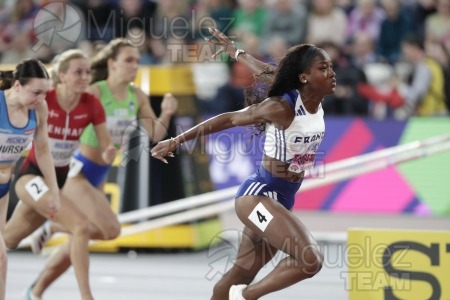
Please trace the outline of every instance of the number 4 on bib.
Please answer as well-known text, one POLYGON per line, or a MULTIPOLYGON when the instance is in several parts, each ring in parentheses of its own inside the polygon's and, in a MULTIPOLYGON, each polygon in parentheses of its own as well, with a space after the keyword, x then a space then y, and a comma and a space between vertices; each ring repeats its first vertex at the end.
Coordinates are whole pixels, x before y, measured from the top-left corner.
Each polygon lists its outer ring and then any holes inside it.
POLYGON ((248 217, 260 230, 264 232, 269 224, 273 218, 272 214, 270 213, 262 203, 259 203, 253 210, 248 217))
POLYGON ((267 222, 267 220, 265 216, 258 211, 257 210, 257 215, 260 223, 267 222))

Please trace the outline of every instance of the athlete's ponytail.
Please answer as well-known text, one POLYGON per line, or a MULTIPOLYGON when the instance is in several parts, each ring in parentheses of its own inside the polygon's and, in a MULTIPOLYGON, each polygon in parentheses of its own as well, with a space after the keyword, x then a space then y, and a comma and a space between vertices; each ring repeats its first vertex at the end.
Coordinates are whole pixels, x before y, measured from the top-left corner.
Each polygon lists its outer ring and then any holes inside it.
POLYGON ((39 60, 35 59, 27 59, 17 65, 15 71, 0 71, 0 90, 10 89, 17 79, 21 85, 25 85, 32 79, 36 78, 49 79, 49 75, 45 67, 39 60))
POLYGON ((13 71, 0 71, 0 90, 4 90, 10 88, 14 79, 13 75, 13 71))
POLYGON ((108 60, 111 59, 115 60, 117 57, 121 48, 124 47, 134 47, 132 43, 128 40, 123 38, 118 38, 113 40, 108 44, 101 49, 93 58, 91 63, 92 79, 91 84, 102 80, 106 80, 108 77, 108 60))

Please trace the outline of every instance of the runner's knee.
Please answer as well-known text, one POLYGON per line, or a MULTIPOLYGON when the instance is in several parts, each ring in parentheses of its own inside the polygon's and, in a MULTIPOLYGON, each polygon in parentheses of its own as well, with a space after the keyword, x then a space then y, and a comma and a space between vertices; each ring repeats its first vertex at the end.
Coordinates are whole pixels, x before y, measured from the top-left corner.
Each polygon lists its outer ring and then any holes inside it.
POLYGON ((83 236, 84 237, 89 238, 89 221, 86 219, 81 219, 83 220, 78 220, 73 232, 73 235, 83 236))
POLYGON ((17 248, 20 241, 17 240, 10 236, 12 235, 8 234, 8 231, 5 231, 4 236, 4 241, 7 248, 8 249, 15 249, 17 248))
POLYGON ((303 273, 309 278, 310 278, 317 274, 321 269, 323 265, 324 258, 322 252, 317 248, 313 246, 309 246, 311 247, 307 247, 303 253, 302 258, 301 268, 303 273))
POLYGON ((107 240, 111 240, 116 238, 120 235, 121 229, 120 223, 116 221, 114 222, 110 222, 106 227, 104 231, 104 238, 107 240))
POLYGON ((12 250, 17 249, 19 243, 18 242, 5 239, 5 242, 7 249, 12 250))

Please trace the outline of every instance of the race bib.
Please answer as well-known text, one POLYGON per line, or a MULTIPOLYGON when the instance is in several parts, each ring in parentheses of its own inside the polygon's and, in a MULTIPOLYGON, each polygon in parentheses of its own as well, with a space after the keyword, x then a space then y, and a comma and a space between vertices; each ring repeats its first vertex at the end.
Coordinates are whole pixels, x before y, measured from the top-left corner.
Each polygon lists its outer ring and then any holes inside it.
POLYGON ((79 141, 64 140, 62 141, 54 138, 50 138, 49 141, 52 150, 51 151, 55 166, 60 167, 66 166, 70 164, 73 153, 75 152, 79 145, 79 141))
POLYGON ((70 177, 68 178, 74 177, 79 174, 83 166, 84 165, 82 161, 79 160, 74 157, 72 157, 70 163, 70 168, 67 176, 70 177))
POLYGON ((259 203, 253 210, 248 217, 263 233, 273 218, 273 216, 262 203, 259 203))
POLYGON ((49 189, 48 187, 42 179, 41 177, 37 176, 36 176, 25 185, 25 189, 35 201, 39 201, 41 198, 49 189))

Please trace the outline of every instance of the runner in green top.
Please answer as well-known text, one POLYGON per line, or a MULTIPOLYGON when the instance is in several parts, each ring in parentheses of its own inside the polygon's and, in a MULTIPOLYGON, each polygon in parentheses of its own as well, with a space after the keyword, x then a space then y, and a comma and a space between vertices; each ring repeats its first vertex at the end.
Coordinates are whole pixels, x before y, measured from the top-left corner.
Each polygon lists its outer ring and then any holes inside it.
MULTIPOLYGON (((148 133, 149 138, 153 143, 165 138, 170 120, 177 110, 178 104, 177 100, 170 94, 165 95, 161 105, 161 113, 158 119, 150 105, 148 97, 141 89, 133 85, 139 66, 140 55, 138 49, 125 39, 114 39, 94 57, 91 68, 93 72, 93 83, 87 91, 100 99, 106 113, 108 129, 115 145, 119 147, 127 142, 127 130, 136 126, 130 123, 138 121, 141 127, 148 133)), ((64 194, 75 203, 80 210, 87 216, 91 224, 90 229, 90 239, 112 240, 120 235, 120 224, 111 208, 103 191, 103 186, 110 166, 104 164, 95 134, 91 129, 86 129, 81 138, 80 151, 74 157, 68 179, 63 190, 64 194)), ((50 258, 45 268, 33 285, 33 294, 40 297, 49 285, 68 269, 71 263, 69 249, 69 243, 59 248, 58 252, 50 258)), ((43 226, 42 235, 35 235, 43 244, 53 233, 65 230, 59 224, 51 223, 49 227, 43 226)))
MULTIPOLYGON (((127 95, 125 99, 120 101, 116 100, 111 91, 106 80, 103 80, 96 83, 101 95, 101 102, 105 110, 107 117, 107 126, 115 146, 119 148, 124 143, 123 138, 126 130, 129 125, 136 122, 139 108, 139 104, 134 86, 130 83, 128 84, 127 91, 127 95)), ((91 147, 98 148, 98 142, 93 126, 88 126, 81 137, 81 142, 91 147)))

